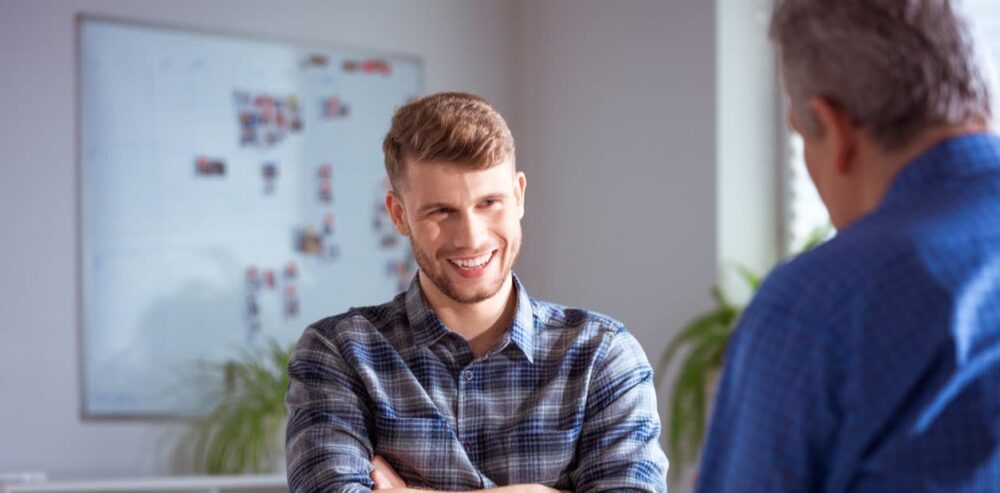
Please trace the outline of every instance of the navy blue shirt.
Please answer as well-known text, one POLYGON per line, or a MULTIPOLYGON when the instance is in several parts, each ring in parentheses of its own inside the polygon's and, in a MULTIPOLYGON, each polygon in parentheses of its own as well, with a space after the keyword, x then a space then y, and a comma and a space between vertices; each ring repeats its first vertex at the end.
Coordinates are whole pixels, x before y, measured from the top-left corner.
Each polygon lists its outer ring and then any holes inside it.
POLYGON ((700 492, 839 492, 1000 491, 1000 139, 987 133, 945 140, 909 164, 897 176, 878 207, 830 241, 776 269, 760 289, 735 331, 726 357, 725 368, 697 484, 700 492))

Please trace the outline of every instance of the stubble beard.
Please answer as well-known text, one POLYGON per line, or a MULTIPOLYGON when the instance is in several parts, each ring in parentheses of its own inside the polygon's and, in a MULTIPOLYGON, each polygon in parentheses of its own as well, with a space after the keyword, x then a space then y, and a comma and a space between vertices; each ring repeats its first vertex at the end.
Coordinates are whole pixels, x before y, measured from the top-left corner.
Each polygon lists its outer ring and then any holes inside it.
MULTIPOLYGON (((425 276, 443 293, 451 299, 461 304, 475 304, 491 298, 499 292, 507 278, 511 276, 513 266, 516 262, 522 239, 518 238, 511 244, 510 261, 501 274, 494 283, 483 290, 466 295, 462 294, 452 280, 443 271, 434 269, 435 265, 430 256, 413 242, 410 237, 411 248, 421 275, 425 276)), ((502 248, 497 251, 497 255, 502 254, 502 248)), ((501 260, 494 257, 491 262, 501 260)), ((449 260, 442 260, 443 263, 449 260)))

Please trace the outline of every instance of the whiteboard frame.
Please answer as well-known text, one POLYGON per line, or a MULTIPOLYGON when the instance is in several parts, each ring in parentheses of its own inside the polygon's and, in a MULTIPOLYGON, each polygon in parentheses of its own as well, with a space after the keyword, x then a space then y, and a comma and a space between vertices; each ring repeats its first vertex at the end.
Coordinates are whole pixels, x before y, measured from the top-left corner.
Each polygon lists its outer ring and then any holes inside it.
POLYGON ((326 51, 350 51, 362 53, 374 57, 388 57, 405 60, 416 64, 418 68, 417 95, 424 95, 426 90, 426 65, 423 57, 415 54, 373 49, 347 43, 336 43, 310 38, 277 36, 246 31, 218 29, 84 12, 78 12, 74 20, 74 49, 75 151, 75 210, 76 286, 76 318, 79 417, 82 421, 99 422, 117 421, 190 423, 199 418, 172 414, 128 413, 88 413, 86 404, 87 392, 85 333, 84 259, 83 192, 83 111, 83 25, 89 22, 109 23, 152 30, 169 31, 187 34, 214 36, 239 40, 272 43, 295 49, 326 51))

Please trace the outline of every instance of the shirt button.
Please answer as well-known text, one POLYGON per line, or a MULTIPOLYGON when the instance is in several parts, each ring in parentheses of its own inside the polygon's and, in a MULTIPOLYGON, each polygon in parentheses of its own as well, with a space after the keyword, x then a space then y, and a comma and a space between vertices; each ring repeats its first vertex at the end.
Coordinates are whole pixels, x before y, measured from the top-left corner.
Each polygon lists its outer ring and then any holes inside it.
POLYGON ((471 370, 467 370, 464 374, 466 380, 469 381, 473 380, 474 376, 473 372, 471 370))

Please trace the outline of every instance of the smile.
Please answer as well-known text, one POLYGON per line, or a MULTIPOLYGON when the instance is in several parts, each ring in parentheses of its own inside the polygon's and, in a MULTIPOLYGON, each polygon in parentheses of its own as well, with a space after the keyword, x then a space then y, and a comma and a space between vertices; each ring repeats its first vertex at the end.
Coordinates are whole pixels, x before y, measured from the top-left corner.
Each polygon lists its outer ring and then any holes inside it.
POLYGON ((449 262, 462 270, 473 271, 484 268, 492 259, 497 250, 494 250, 476 257, 462 258, 448 259, 449 262))

